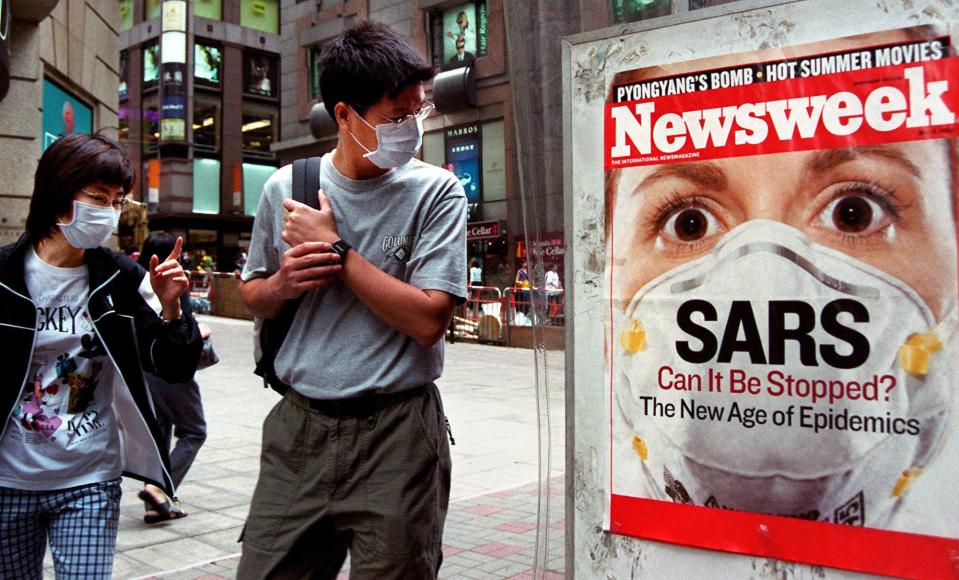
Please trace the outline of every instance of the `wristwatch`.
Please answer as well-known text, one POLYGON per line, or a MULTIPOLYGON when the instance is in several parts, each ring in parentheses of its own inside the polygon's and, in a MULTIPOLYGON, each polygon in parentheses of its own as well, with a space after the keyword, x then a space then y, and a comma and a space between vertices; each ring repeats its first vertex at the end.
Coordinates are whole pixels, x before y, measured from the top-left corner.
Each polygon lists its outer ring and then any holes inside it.
POLYGON ((332 252, 337 254, 340 259, 340 264, 345 264, 346 255, 351 248, 352 250, 352 246, 345 241, 341 239, 339 239, 332 244, 332 252))

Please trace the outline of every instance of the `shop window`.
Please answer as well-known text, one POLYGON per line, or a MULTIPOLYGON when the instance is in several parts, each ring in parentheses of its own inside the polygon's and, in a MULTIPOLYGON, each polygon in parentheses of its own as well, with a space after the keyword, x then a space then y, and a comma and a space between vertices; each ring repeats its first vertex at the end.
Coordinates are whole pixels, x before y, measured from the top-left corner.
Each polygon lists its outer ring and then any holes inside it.
POLYGON ((488 52, 488 16, 486 0, 478 0, 459 4, 449 8, 430 13, 431 49, 434 67, 448 69, 469 65, 477 57, 485 56, 488 52))
POLYGON ((241 26, 251 28, 265 32, 275 34, 279 34, 279 0, 241 0, 240 5, 240 22, 241 26))
POLYGON ((219 153, 220 149, 221 103, 218 96, 196 93, 194 97, 193 116, 193 141, 196 152, 219 153))
POLYGON ((193 14, 196 16, 214 20, 222 20, 222 0, 193 0, 193 14))
POLYGON ((242 170, 244 203, 244 214, 249 215, 255 215, 262 191, 264 185, 270 176, 276 171, 276 167, 269 165, 265 165, 246 163, 242 163, 242 170))
POLYGON ((317 100, 321 100, 320 81, 322 70, 320 56, 321 56, 323 45, 315 45, 308 48, 308 59, 310 86, 310 99, 317 100))
POLYGON ((128 52, 124 50, 119 52, 119 75, 118 96, 120 101, 125 101, 128 97, 128 73, 129 59, 128 52))
POLYGON ((133 0, 119 0, 119 4, 118 8, 119 12, 119 31, 124 31, 132 28, 134 21, 134 13, 133 0))
POLYGON ((248 103, 244 103, 242 118, 243 154, 247 157, 265 159, 274 159, 274 155, 270 150, 270 145, 276 141, 278 125, 277 120, 278 116, 276 108, 248 103))
POLYGON ((198 40, 195 42, 194 59, 194 77, 196 85, 210 87, 219 88, 221 83, 222 63, 222 48, 218 45, 211 44, 203 41, 198 40))
POLYGON ((160 65, 159 44, 155 41, 143 46, 143 87, 145 90, 153 88, 157 86, 160 72, 160 65))
POLYGON ((125 103, 121 103, 118 108, 118 139, 121 143, 125 143, 129 138, 129 126, 128 107, 125 103))
POLYGON ((670 15, 672 6, 672 0, 611 0, 612 18, 614 22, 619 23, 638 21, 661 16, 670 15))
POLYGON ((261 97, 274 98, 278 97, 278 75, 279 65, 277 56, 266 53, 247 51, 244 55, 244 93, 261 97))
POLYGON ((150 153, 156 151, 159 138, 159 99, 158 95, 154 94, 142 99, 142 128, 143 148, 144 152, 150 153))
POLYGON ((145 0, 144 5, 144 16, 146 20, 160 17, 162 13, 162 0, 145 0))
POLYGON ((201 158, 195 158, 193 170, 193 213, 218 214, 220 210, 220 161, 215 159, 201 158))

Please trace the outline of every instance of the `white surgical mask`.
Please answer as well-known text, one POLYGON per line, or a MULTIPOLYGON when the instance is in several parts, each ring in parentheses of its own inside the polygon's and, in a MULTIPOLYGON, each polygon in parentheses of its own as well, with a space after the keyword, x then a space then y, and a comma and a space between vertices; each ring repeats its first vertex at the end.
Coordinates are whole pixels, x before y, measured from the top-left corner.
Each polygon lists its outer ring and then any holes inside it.
POLYGON ((120 212, 109 206, 101 206, 73 200, 73 219, 69 224, 57 223, 70 245, 79 249, 93 249, 106 243, 118 224, 120 212))
POLYGON ((614 486, 662 500, 881 528, 889 520, 903 495, 940 446, 950 406, 951 361, 948 347, 955 330, 954 312, 940 325, 921 297, 905 283, 851 256, 814 243, 798 229, 771 220, 752 220, 728 233, 710 254, 666 272, 640 288, 614 326, 618 380, 615 393, 620 429, 614 433, 614 448, 633 458, 614 475, 614 486), (787 394, 791 375, 793 392, 803 394, 814 381, 859 383, 858 395, 818 399, 787 394), (764 411, 767 424, 748 427, 730 415, 735 402, 741 414, 764 411), (689 419, 693 403, 723 412, 722 417, 689 419), (652 416, 652 398, 674 406, 676 417, 652 416), (734 394, 730 380, 734 373, 758 378, 751 395, 741 379, 734 394), (793 407, 792 426, 772 424, 772 414, 793 407), (709 392, 708 371, 722 374, 721 392, 709 392), (871 429, 850 428, 853 417, 869 417, 871 429), (925 337, 924 352, 908 347, 925 337), (902 434, 880 432, 888 428, 908 431, 902 434), (695 384, 695 375, 702 379, 701 391, 695 384), (928 357, 926 367, 915 358, 928 357), (817 434, 815 421, 825 423, 817 434))
POLYGON ((353 112, 368 126, 375 130, 377 139, 377 149, 372 151, 365 146, 350 132, 351 136, 362 149, 367 152, 364 156, 379 168, 388 169, 398 167, 410 161, 419 149, 422 143, 423 128, 421 115, 412 115, 400 123, 389 122, 373 126, 354 110, 353 112))

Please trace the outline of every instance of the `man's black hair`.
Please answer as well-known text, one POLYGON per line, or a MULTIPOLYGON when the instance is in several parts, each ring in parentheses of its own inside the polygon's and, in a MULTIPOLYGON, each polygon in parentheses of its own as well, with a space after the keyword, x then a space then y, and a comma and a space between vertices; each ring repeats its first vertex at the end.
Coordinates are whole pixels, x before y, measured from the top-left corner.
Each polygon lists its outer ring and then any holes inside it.
POLYGON ((365 21, 346 31, 324 47, 320 62, 322 69, 320 84, 321 97, 330 116, 334 118, 334 107, 339 101, 349 104, 360 114, 384 97, 394 98, 403 90, 412 85, 432 79, 435 73, 434 69, 413 47, 386 25, 365 21))
POLYGON ((38 241, 52 234, 56 227, 58 217, 67 213, 72 205, 73 198, 79 190, 99 181, 107 185, 121 187, 126 195, 133 188, 135 176, 133 166, 125 151, 112 139, 102 134, 72 134, 59 138, 48 147, 41 157, 35 174, 34 187, 25 229, 31 240, 38 241))

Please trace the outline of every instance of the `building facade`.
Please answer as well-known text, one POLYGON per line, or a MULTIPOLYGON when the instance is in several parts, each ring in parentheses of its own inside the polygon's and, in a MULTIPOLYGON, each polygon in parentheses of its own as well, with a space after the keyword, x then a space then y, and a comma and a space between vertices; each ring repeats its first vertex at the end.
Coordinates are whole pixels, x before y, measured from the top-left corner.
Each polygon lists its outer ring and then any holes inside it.
POLYGON ((33 178, 39 158, 45 148, 59 136, 73 132, 89 133, 100 129, 115 137, 118 120, 117 84, 119 79, 117 40, 119 21, 117 13, 109 3, 84 0, 0 0, 0 161, 0 245, 11 243, 23 232, 33 186, 33 178))
MULTIPOLYGON (((120 57, 119 122, 121 136, 140 173, 139 195, 148 205, 150 230, 164 230, 184 237, 186 248, 213 256, 218 270, 232 270, 239 252, 248 245, 252 221, 264 182, 277 167, 278 159, 270 147, 278 140, 280 113, 279 49, 280 45, 280 0, 119 0, 120 57)), ((125 241, 136 215, 121 222, 121 240, 125 241)))
POLYGON ((526 227, 534 217, 536 236, 531 242, 541 247, 545 262, 556 264, 562 275, 565 247, 563 230, 561 92, 561 37, 575 33, 697 9, 730 0, 550 0, 543 2, 500 0, 347 0, 340 2, 281 0, 281 115, 280 140, 273 148, 281 165, 300 157, 325 153, 336 145, 335 125, 320 122, 316 137, 311 132, 311 108, 320 103, 318 56, 324 44, 357 21, 368 19, 386 23, 431 59, 439 73, 432 96, 438 111, 426 120, 422 160, 450 169, 459 177, 469 200, 468 255, 482 264, 486 286, 511 287, 518 264, 526 258, 526 227), (520 192, 525 190, 528 203, 523 204, 520 192), (507 45, 516 49, 508 55, 507 45))
POLYGON ((438 109, 426 122, 421 159, 455 172, 463 185, 469 201, 469 258, 482 264, 485 284, 502 288, 512 285, 517 267, 527 254, 525 230, 534 231, 547 262, 564 268, 560 78, 562 36, 699 8, 729 0, 550 0, 542 3, 495 0, 120 0, 120 129, 142 174, 141 192, 149 207, 150 230, 164 229, 184 236, 189 249, 203 249, 217 258, 217 269, 231 270, 234 256, 247 245, 262 184, 275 168, 301 157, 326 153, 336 146, 336 127, 328 117, 311 131, 311 112, 319 102, 320 55, 324 44, 357 22, 368 19, 388 24, 430 59, 439 73, 431 95, 438 109))

